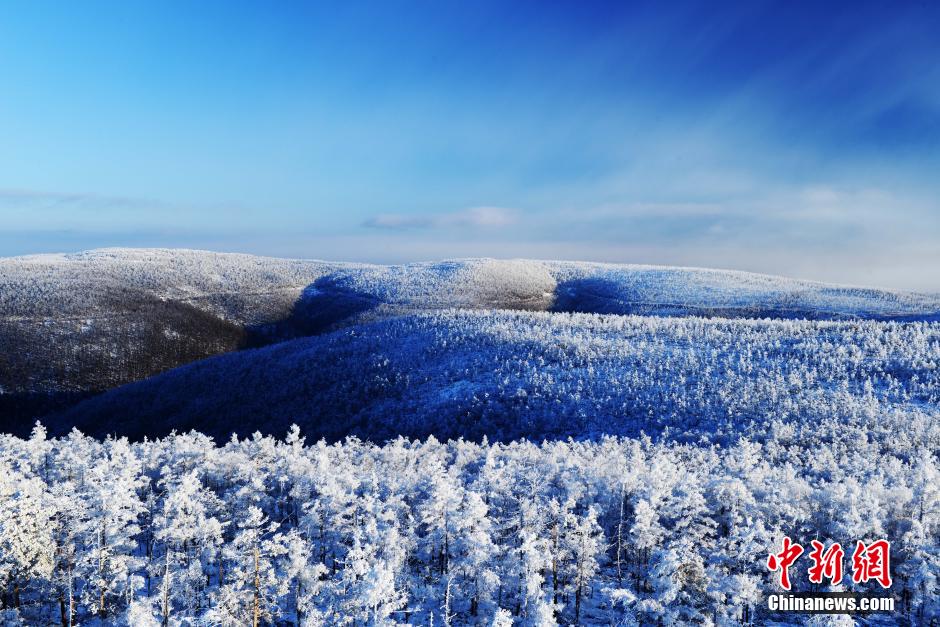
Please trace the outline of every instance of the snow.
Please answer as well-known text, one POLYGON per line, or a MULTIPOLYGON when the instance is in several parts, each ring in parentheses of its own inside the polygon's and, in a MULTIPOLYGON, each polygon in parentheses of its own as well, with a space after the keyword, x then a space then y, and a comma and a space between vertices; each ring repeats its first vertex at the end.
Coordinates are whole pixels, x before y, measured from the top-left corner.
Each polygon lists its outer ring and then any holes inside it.
MULTIPOLYGON (((776 588, 765 561, 786 534, 802 544, 890 538, 895 595, 906 601, 893 616, 859 618, 869 624, 927 624, 940 619, 940 309, 938 296, 830 285, 722 270, 547 261, 475 259, 383 266, 173 250, 113 249, 0 260, 0 399, 20 393, 114 389, 50 417, 28 439, 0 434, 0 622, 6 624, 161 625, 494 625, 775 624, 763 601, 776 588), (248 338, 268 345, 240 351, 248 338)), ((804 560, 791 574, 799 591, 807 588, 804 560)), ((851 588, 875 594, 875 584, 851 588)))
MULTIPOLYGON (((940 296, 829 285, 749 273, 705 269, 528 260, 465 259, 390 266, 276 258, 175 249, 101 249, 72 254, 38 255, 0 259, 0 342, 4 367, 0 369, 0 385, 11 394, 57 394, 105 390, 213 355, 421 312, 449 310, 512 310, 741 318, 938 320, 940 296)), ((0 427, 25 426, 16 415, 0 427)))
POLYGON ((524 312, 452 310, 393 318, 206 360, 113 391, 80 404, 62 419, 93 433, 118 433, 138 437, 194 428, 224 440, 232 431, 281 433, 294 421, 313 437, 334 439, 354 435, 379 441, 398 435, 502 439, 585 437, 611 433, 636 436, 641 432, 664 438, 721 443, 787 426, 798 430, 792 437, 812 440, 819 425, 841 425, 840 440, 922 422, 933 425, 940 416, 940 324, 921 322, 761 320, 524 312))
MULTIPOLYGON (((929 624, 940 616, 937 551, 940 522, 940 464, 934 451, 888 434, 837 441, 792 441, 769 435, 761 444, 747 439, 719 448, 606 437, 593 442, 557 441, 483 444, 396 439, 381 446, 355 440, 307 445, 296 427, 282 440, 258 435, 220 445, 195 432, 134 444, 118 439, 95 440, 76 433, 50 440, 39 427, 28 440, 0 435, 0 581, 5 625, 247 625, 488 625, 542 627, 549 625, 738 624, 748 615, 750 624, 815 624, 810 616, 770 614, 765 595, 781 590, 764 564, 786 534, 807 547, 811 539, 850 546, 857 539, 890 536, 894 595, 906 598, 892 615, 866 617, 866 624, 929 624)), ((790 571, 794 592, 810 590, 805 555, 790 571)), ((883 595, 877 583, 846 585, 861 594, 883 595)))
POLYGON ((73 254, 38 255, 0 259, 0 314, 6 317, 43 315, 62 316, 78 311, 102 312, 111 304, 103 297, 111 291, 141 290, 160 298, 183 300, 243 324, 263 319, 250 307, 251 297, 284 290, 296 298, 305 287, 317 288, 318 282, 343 292, 365 295, 384 305, 425 309, 467 308, 558 309, 561 299, 573 310, 588 311, 578 299, 592 297, 604 301, 605 313, 670 312, 692 309, 697 312, 739 310, 742 316, 750 312, 779 311, 791 317, 874 316, 928 316, 940 313, 940 296, 824 284, 751 273, 708 269, 527 260, 470 259, 389 266, 304 260, 288 260, 239 254, 171 249, 102 249, 73 254))

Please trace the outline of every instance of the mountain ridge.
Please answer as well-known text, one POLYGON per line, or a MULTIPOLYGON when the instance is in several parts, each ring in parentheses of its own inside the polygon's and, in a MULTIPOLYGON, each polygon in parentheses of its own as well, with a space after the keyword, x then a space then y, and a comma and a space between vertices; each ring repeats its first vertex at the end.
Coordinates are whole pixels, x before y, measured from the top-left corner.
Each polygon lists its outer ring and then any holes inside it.
POLYGON ((929 321, 940 320, 940 295, 835 285, 740 271, 629 264, 478 258, 384 266, 173 249, 100 249, 76 253, 0 258, 0 430, 21 429, 36 417, 68 407, 80 399, 216 355, 408 315, 452 309, 534 311, 684 317, 929 321))

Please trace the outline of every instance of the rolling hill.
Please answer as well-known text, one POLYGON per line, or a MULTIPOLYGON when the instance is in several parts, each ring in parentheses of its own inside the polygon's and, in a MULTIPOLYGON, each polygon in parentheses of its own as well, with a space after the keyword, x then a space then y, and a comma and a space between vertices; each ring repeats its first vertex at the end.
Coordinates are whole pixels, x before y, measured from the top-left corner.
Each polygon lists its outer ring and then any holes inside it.
MULTIPOLYGON (((139 596, 119 595, 128 624, 156 624, 156 594, 144 593, 144 581, 156 573, 201 596, 174 609, 174 619, 232 623, 217 612, 241 572, 256 582, 260 558, 277 577, 278 613, 302 621, 298 597, 310 586, 305 608, 337 608, 324 624, 361 606, 362 622, 374 622, 373 602, 375 589, 363 573, 378 572, 400 593, 385 615, 406 607, 411 622, 430 623, 440 608, 457 623, 511 624, 525 603, 544 610, 531 624, 694 624, 708 622, 774 624, 763 599, 778 587, 765 564, 782 536, 845 543, 871 537, 891 537, 893 588, 909 605, 891 619, 936 614, 937 453, 940 449, 940 327, 936 297, 808 283, 759 275, 709 270, 553 262, 472 260, 385 267, 162 251, 99 251, 76 256, 0 261, 5 333, 3 358, 21 369, 1 373, 17 390, 74 390, 24 438, 0 433, 0 490, 5 496, 6 547, 23 539, 45 551, 75 543, 79 551, 54 551, 79 565, 83 591, 100 581, 101 529, 123 519, 122 541, 108 541, 109 558, 132 564, 118 581, 138 580, 139 596), (583 610, 553 600, 552 565, 573 582, 582 554, 595 561, 583 610), (492 590, 488 608, 470 601, 483 565, 492 590)), ((45 572, 7 580, 22 599, 12 624, 58 624, 64 580, 51 562, 45 572)), ((6 413, 7 429, 25 433, 36 413, 6 413)), ((82 592, 76 598, 97 623, 95 598, 82 592)), ((802 573, 794 589, 815 591, 802 573)), ((874 581, 854 591, 881 593, 874 581)), ((6 551, 26 561, 38 553, 6 551)))
POLYGON ((204 360, 84 401, 56 421, 96 435, 158 436, 195 429, 223 441, 234 433, 284 434, 294 422, 311 438, 337 440, 351 434, 378 442, 398 436, 505 440, 651 434, 689 441, 729 442, 744 434, 756 439, 782 428, 806 443, 818 429, 847 438, 928 430, 940 446, 940 325, 927 323, 740 320, 530 312, 448 311, 394 318, 204 360))
POLYGON ((0 430, 23 432, 36 417, 64 409, 92 395, 212 356, 427 312, 450 310, 498 310, 740 318, 925 321, 938 319, 940 297, 883 290, 843 287, 735 271, 550 261, 474 259, 390 266, 279 259, 188 250, 108 249, 65 255, 41 255, 0 259, 0 430))

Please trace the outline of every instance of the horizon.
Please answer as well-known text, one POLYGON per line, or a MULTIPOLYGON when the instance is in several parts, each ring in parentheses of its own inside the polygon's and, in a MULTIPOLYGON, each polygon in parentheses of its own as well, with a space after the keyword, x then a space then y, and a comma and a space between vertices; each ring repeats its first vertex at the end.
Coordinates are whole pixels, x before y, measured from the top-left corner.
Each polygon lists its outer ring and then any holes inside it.
POLYGON ((21 258, 41 257, 74 256, 95 253, 118 252, 151 252, 196 253, 245 256, 285 261, 292 261, 359 266, 398 267, 413 265, 417 266, 456 262, 489 261, 514 261, 556 264, 578 264, 616 267, 621 268, 656 269, 745 274, 801 283, 813 283, 826 287, 876 290, 886 292, 917 294, 929 296, 940 296, 940 291, 902 289, 873 284, 864 284, 824 281, 799 276, 743 270, 727 267, 656 264, 596 261, 588 259, 478 256, 432 258, 393 263, 381 263, 362 261, 351 259, 329 259, 314 257, 287 257, 231 251, 176 247, 128 247, 114 246, 70 251, 64 251, 33 253, 0 257, 0 261, 21 258))
POLYGON ((281 257, 388 264, 478 257, 583 261, 736 270, 841 284, 940 293, 940 68, 940 6, 912 2, 890 7, 866 2, 845 6, 768 2, 720 6, 682 1, 666 14, 653 3, 595 3, 557 8, 535 3, 424 3, 255 5, 97 2, 83 7, 23 2, 0 6, 0 73, 5 86, 0 118, 5 148, 0 154, 0 256, 76 252, 98 248, 185 248, 281 257))

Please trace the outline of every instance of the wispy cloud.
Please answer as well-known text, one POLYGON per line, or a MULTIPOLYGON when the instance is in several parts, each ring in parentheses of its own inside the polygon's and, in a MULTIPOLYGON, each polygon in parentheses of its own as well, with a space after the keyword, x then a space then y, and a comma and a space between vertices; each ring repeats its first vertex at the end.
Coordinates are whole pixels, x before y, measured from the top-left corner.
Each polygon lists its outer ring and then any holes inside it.
POLYGON ((251 208, 232 203, 212 204, 189 202, 175 202, 160 198, 91 192, 69 192, 24 188, 0 188, 0 216, 6 229, 23 232, 96 231, 107 233, 116 231, 133 232, 149 229, 159 232, 167 230, 218 228, 222 222, 218 218, 220 211, 226 214, 225 226, 230 227, 244 223, 246 216, 253 222, 251 208))
POLYGON ((447 213, 431 215, 380 214, 367 219, 362 225, 367 227, 382 229, 419 229, 465 227, 488 228, 502 227, 510 225, 517 221, 518 214, 515 210, 501 207, 480 206, 447 213))
POLYGON ((32 189, 10 188, 0 188, 0 209, 61 209, 66 208, 96 210, 116 208, 138 208, 142 207, 155 208, 166 206, 161 202, 148 199, 83 192, 64 192, 32 189))

